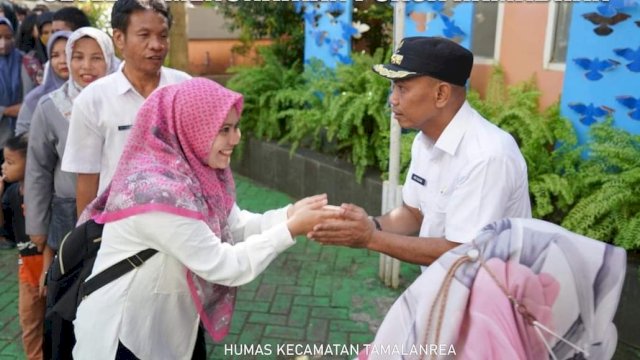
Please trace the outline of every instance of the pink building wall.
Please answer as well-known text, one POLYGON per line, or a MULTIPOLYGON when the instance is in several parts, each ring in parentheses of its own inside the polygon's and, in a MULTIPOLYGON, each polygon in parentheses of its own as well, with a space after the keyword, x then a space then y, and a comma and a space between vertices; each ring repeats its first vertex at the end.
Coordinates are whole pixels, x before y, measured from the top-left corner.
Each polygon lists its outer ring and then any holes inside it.
MULTIPOLYGON (((545 3, 505 3, 502 25, 502 36, 500 50, 500 57, 498 61, 502 66, 505 73, 505 79, 509 85, 516 84, 528 80, 535 75, 537 85, 541 92, 540 107, 545 108, 558 100, 562 90, 564 71, 544 69, 543 56, 549 4, 545 3)), ((484 95, 493 65, 476 64, 472 73, 470 85, 484 95)))

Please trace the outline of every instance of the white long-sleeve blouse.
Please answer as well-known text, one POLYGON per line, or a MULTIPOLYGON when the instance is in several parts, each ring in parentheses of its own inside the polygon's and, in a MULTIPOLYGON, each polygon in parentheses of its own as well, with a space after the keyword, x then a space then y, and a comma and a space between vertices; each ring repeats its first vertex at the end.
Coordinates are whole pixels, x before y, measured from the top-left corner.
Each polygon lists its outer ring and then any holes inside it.
POLYGON ((236 244, 222 243, 202 221, 160 212, 147 213, 133 216, 108 224, 104 227, 102 243, 91 276, 96 274, 121 260, 147 248, 158 249, 157 253, 138 268, 99 289, 83 300, 79 307, 74 325, 77 342, 73 352, 74 359, 114 360, 119 340, 140 359, 190 359, 195 345, 199 317, 190 295, 186 279, 187 268, 210 282, 231 286, 238 286, 249 282, 257 277, 277 255, 295 243, 286 225, 286 207, 261 214, 256 214, 240 210, 235 204, 229 218, 229 223, 236 244))

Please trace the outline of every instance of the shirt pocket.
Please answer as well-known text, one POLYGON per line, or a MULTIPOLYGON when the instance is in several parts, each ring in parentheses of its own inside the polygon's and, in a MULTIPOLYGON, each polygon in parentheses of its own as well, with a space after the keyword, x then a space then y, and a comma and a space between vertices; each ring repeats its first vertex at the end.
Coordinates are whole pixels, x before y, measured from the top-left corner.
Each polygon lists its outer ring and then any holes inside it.
POLYGON ((440 189, 435 188, 427 189, 421 193, 420 200, 420 206, 423 216, 423 220, 420 232, 420 236, 429 237, 442 237, 445 233, 446 213, 448 197, 448 193, 441 193, 440 189))

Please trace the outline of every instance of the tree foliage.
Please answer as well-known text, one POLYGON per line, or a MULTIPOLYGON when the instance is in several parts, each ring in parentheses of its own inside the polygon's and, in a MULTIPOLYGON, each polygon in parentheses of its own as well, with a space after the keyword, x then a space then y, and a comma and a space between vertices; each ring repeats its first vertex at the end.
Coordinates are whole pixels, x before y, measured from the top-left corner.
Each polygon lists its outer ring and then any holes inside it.
POLYGON ((84 12, 87 16, 92 26, 102 30, 108 33, 111 33, 110 22, 110 13, 112 5, 107 2, 92 0, 75 0, 74 5, 84 12))
POLYGON ((236 52, 243 54, 253 47, 255 40, 265 38, 273 40, 272 53, 278 59, 280 63, 288 67, 299 65, 299 59, 303 59, 304 39, 304 23, 300 15, 295 10, 293 3, 289 2, 233 2, 226 1, 222 2, 214 2, 213 5, 229 22, 228 28, 233 31, 238 30, 240 34, 241 46, 234 48, 236 52))
POLYGON ((381 3, 376 0, 363 0, 354 3, 354 9, 352 18, 354 22, 359 22, 369 26, 369 30, 365 32, 361 38, 354 40, 354 49, 362 49, 369 53, 373 53, 377 49, 382 49, 386 52, 391 47, 393 27, 393 6, 388 3, 381 3))

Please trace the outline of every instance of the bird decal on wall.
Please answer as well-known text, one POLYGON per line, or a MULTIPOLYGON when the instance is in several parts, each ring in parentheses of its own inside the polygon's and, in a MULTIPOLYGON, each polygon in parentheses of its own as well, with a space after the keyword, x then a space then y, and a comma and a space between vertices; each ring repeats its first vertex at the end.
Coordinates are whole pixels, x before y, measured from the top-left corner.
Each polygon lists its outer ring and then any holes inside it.
POLYGON ((627 108, 632 110, 628 114, 632 119, 640 121, 640 98, 635 98, 632 96, 617 96, 616 99, 618 102, 627 108))
POLYGON ((620 10, 634 8, 638 5, 636 0, 609 0, 601 3, 597 8, 597 12, 604 16, 609 17, 614 16, 620 12, 620 10))
POLYGON ((456 25, 454 20, 445 15, 440 15, 441 18, 445 26, 443 30, 443 34, 444 36, 457 42, 460 42, 467 35, 460 27, 456 25))
POLYGON ((595 106, 592 102, 587 105, 581 103, 569 103, 568 106, 582 116, 579 121, 585 125, 589 126, 597 122, 597 118, 600 118, 607 115, 611 114, 614 110, 606 106, 595 106))
POLYGON ((613 32, 613 28, 611 27, 619 23, 628 19, 630 15, 620 12, 610 17, 604 16, 596 12, 592 12, 581 15, 595 25, 598 26, 594 28, 594 32, 598 35, 603 36, 607 36, 613 32))
POLYGON ((618 49, 614 49, 614 52, 618 55, 630 61, 626 66, 630 71, 635 72, 640 72, 640 47, 637 48, 639 49, 635 50, 628 48, 618 49))
POLYGON ((337 23, 337 18, 343 14, 345 10, 345 6, 338 2, 333 2, 331 3, 330 3, 326 12, 329 16, 330 19, 333 24, 337 23))
POLYGON ((455 2, 439 1, 434 1, 431 0, 427 1, 406 2, 405 9, 406 15, 415 23, 417 31, 421 33, 427 31, 427 24, 431 21, 440 16, 446 16, 450 19, 453 15, 454 9, 457 4, 455 2))
POLYGON ((358 29, 357 29, 350 23, 341 20, 340 24, 342 29, 342 38, 346 41, 350 41, 351 37, 355 37, 358 33, 358 29))
POLYGON ((329 32, 317 29, 312 31, 312 35, 315 41, 316 46, 320 47, 321 46, 326 42, 329 40, 325 38, 329 32))
POLYGON ((586 71, 585 76, 588 80, 595 81, 600 80, 603 76, 602 72, 611 70, 618 66, 620 63, 616 61, 610 59, 600 60, 596 56, 593 60, 588 58, 577 58, 573 60, 578 66, 584 70, 588 70, 586 71))
POLYGON ((305 11, 303 17, 304 15, 305 20, 308 22, 311 27, 316 28, 318 27, 318 23, 322 15, 319 13, 314 9, 310 11, 305 11))

